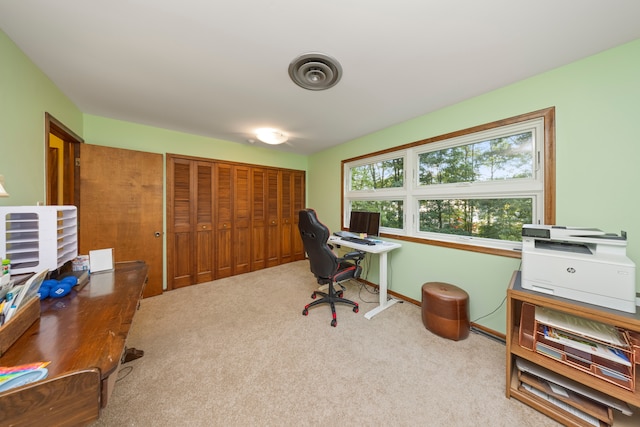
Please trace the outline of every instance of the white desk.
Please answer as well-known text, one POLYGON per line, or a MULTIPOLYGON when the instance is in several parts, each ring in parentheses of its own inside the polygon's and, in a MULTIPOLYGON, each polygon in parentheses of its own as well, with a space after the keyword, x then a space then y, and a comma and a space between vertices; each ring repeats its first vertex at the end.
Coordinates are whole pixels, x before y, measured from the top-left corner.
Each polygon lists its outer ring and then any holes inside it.
POLYGON ((329 243, 346 247, 374 254, 379 254, 379 273, 380 277, 379 290, 379 305, 365 314, 364 317, 370 319, 377 314, 400 301, 393 298, 387 300, 388 276, 387 268, 388 266, 388 259, 387 254, 392 250, 402 247, 397 243, 385 242, 374 245, 364 245, 343 240, 337 236, 333 235, 329 237, 329 243))

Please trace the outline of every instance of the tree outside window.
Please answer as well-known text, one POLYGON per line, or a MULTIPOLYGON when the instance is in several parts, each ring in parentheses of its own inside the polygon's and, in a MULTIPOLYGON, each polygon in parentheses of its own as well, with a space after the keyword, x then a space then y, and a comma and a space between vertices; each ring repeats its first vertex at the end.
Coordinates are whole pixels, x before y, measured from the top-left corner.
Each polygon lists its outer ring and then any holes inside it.
POLYGON ((409 144, 343 161, 343 228, 352 210, 381 212, 381 234, 385 237, 516 257, 521 246, 521 226, 531 223, 554 224, 555 217, 555 108, 548 108, 409 144))

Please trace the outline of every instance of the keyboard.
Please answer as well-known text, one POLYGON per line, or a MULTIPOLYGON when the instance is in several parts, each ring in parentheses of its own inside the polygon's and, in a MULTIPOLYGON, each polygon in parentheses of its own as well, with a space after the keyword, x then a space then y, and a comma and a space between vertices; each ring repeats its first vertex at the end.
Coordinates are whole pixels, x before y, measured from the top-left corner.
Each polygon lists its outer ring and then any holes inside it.
POLYGON ((367 239, 365 239, 349 236, 343 236, 345 237, 341 237, 341 240, 364 245, 369 245, 371 246, 376 244, 375 242, 367 239))

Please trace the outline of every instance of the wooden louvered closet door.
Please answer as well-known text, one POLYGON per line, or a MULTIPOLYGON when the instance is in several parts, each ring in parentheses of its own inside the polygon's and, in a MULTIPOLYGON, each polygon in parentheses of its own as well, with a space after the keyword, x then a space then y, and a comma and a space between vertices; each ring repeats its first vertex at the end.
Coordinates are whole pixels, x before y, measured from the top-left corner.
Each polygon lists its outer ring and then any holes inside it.
POLYGON ((297 228, 297 212, 305 206, 305 172, 248 165, 167 154, 167 242, 168 290, 257 270, 304 258, 304 252, 297 228))
POLYGON ((291 181, 292 175, 290 171, 280 171, 281 183, 281 192, 280 196, 281 210, 281 226, 280 230, 281 244, 281 263, 287 263, 292 261, 292 244, 293 222, 293 215, 291 195, 291 181))
POLYGON ((214 280, 214 269, 213 256, 215 240, 214 241, 213 208, 214 190, 213 186, 214 178, 214 166, 209 162, 195 162, 196 183, 195 198, 195 205, 194 210, 196 214, 195 233, 195 244, 194 248, 196 265, 195 266, 196 277, 195 283, 202 283, 214 280))
POLYGON ((191 160, 174 159, 167 163, 167 175, 173 184, 169 189, 167 204, 168 208, 167 219, 168 228, 167 239, 167 246, 168 282, 170 289, 173 289, 193 284, 195 280, 193 273, 193 232, 191 199, 192 185, 191 160))
POLYGON ((250 182, 250 168, 242 166, 234 166, 233 218, 233 275, 251 272, 251 204, 250 195, 251 191, 250 182))
POLYGON ((280 205, 279 174, 277 170, 269 170, 267 174, 267 238, 266 242, 267 250, 266 257, 267 267, 275 266, 280 264, 280 205))
POLYGON ((168 248, 167 252, 168 264, 168 288, 172 289, 213 280, 214 276, 212 255, 214 246, 213 221, 213 164, 208 162, 201 162, 182 159, 171 159, 167 165, 167 175, 172 179, 173 185, 169 187, 167 204, 168 208, 167 222, 168 226, 168 248))
POLYGON ((216 164, 215 168, 216 174, 215 180, 216 196, 215 213, 216 211, 216 240, 215 263, 215 275, 216 279, 232 276, 232 252, 233 216, 232 204, 233 182, 233 166, 226 164, 216 164))
POLYGON ((259 270, 266 267, 266 260, 267 214, 267 209, 266 200, 267 196, 266 189, 266 171, 261 168, 252 168, 251 171, 251 264, 251 271, 259 270))

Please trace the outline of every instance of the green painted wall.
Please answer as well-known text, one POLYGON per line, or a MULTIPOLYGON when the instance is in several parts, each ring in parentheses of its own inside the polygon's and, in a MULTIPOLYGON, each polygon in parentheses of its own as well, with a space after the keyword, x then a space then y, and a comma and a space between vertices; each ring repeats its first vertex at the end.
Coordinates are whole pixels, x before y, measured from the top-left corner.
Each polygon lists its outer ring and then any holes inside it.
MULTIPOLYGON (((557 224, 597 227, 615 233, 623 229, 629 232, 628 256, 637 263, 640 259, 640 225, 634 216, 640 207, 640 198, 634 188, 640 181, 640 141, 635 126, 640 113, 640 40, 612 49, 591 57, 383 130, 311 156, 301 156, 84 114, 34 65, 4 33, 0 31, 0 149, 0 169, 11 197, 0 199, 0 205, 29 205, 45 199, 44 174, 44 112, 50 113, 89 143, 159 153, 173 153, 289 168, 307 170, 307 205, 316 208, 321 219, 335 230, 340 226, 340 162, 344 159, 551 106, 556 106, 557 132, 557 224)), ((390 289, 419 301, 421 285, 428 281, 445 281, 459 285, 469 292, 472 321, 486 315, 478 323, 504 333, 505 317, 504 306, 492 313, 502 302, 511 272, 519 267, 519 260, 431 246, 403 242, 403 248, 391 254, 390 289)), ((367 278, 377 283, 377 260, 373 257, 367 278)))
POLYGON ((44 73, 0 30, 0 130, 0 175, 4 175, 9 198, 0 198, 0 206, 15 205, 33 205, 46 199, 44 168, 45 145, 44 124, 44 113, 48 112, 89 143, 159 153, 172 153, 294 169, 307 170, 307 156, 285 153, 256 146, 245 145, 177 132, 84 114, 66 97, 44 73))
MULTIPOLYGON (((640 208, 640 195, 637 190, 640 180, 640 133, 636 126, 640 117, 640 39, 605 52, 383 130, 311 156, 309 160, 308 181, 308 205, 317 209, 321 219, 334 230, 340 227, 340 160, 552 106, 556 107, 557 204, 556 223, 561 225, 594 227, 617 233, 625 229, 629 234, 628 256, 636 263, 640 262, 640 221, 637 214, 640 208)), ((401 242, 404 246, 391 256, 391 289, 420 301, 422 284, 429 281, 444 281, 463 287, 470 295, 471 320, 483 317, 478 323, 501 332, 505 331, 505 306, 490 315, 503 301, 512 271, 519 268, 519 260, 458 250, 401 242)), ((370 276, 375 279, 377 275, 375 267, 370 276)))
POLYGON ((7 36, 4 32, 0 31, 0 172, 5 178, 5 186, 11 197, 0 199, 0 205, 35 205, 38 201, 46 201, 44 161, 45 152, 44 123, 45 112, 49 113, 62 122, 76 134, 81 135, 83 130, 82 113, 53 83, 48 77, 39 70, 7 36))
POLYGON ((92 115, 84 114, 84 138, 87 143, 163 154, 170 153, 246 163, 302 170, 306 170, 308 157, 300 155, 282 152, 261 147, 225 141, 127 122, 92 115))

